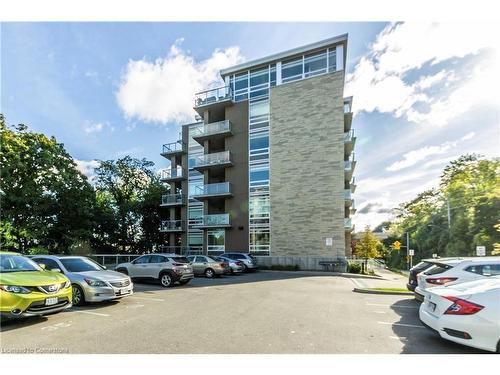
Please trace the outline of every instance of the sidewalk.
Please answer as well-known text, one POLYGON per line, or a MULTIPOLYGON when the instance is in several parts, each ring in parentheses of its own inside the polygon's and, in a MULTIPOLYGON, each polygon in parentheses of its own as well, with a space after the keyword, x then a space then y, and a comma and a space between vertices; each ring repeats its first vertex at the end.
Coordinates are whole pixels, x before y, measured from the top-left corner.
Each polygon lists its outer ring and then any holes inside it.
POLYGON ((378 267, 373 269, 376 274, 381 276, 381 279, 350 279, 361 288, 401 288, 406 289, 406 285, 408 280, 405 276, 395 273, 381 267, 378 267))

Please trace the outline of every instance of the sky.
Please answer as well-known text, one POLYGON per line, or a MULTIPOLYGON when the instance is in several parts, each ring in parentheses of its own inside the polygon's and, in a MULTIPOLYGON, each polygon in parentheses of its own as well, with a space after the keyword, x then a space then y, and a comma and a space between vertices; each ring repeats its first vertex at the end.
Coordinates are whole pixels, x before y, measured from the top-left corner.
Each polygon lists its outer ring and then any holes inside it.
POLYGON ((421 191, 438 186, 439 177, 446 163, 465 153, 475 153, 497 158, 500 147, 499 112, 498 42, 494 39, 499 27, 486 22, 471 24, 459 23, 191 23, 9 23, 0 23, 1 54, 0 109, 9 124, 25 123, 34 131, 56 137, 76 160, 80 170, 90 176, 98 160, 116 159, 126 155, 153 160, 158 169, 166 167, 168 162, 159 155, 162 144, 177 140, 181 124, 194 121, 193 101, 194 93, 217 84, 219 69, 345 33, 349 34, 347 58, 345 96, 353 95, 353 125, 357 138, 355 150, 357 191, 354 196, 357 210, 354 220, 357 231, 369 224, 372 228, 391 217, 391 209, 413 198, 421 191))

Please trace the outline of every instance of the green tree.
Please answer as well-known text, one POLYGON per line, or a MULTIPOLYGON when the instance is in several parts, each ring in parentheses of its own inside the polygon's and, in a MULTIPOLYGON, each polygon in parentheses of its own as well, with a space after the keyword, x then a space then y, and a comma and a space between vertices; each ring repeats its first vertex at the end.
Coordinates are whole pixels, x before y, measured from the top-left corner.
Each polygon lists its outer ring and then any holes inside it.
POLYGON ((11 127, 6 125, 4 117, 0 113, 1 150, 0 155, 1 195, 0 238, 2 247, 7 247, 25 253, 30 247, 47 247, 51 252, 70 253, 73 247, 88 240, 91 236, 92 222, 92 210, 94 199, 94 191, 86 176, 79 172, 73 159, 65 150, 63 144, 58 143, 54 137, 49 138, 42 134, 32 132, 23 124, 11 127))
MULTIPOLYGON (((141 237, 141 216, 140 207, 146 193, 153 177, 153 173, 151 169, 154 165, 154 163, 145 159, 138 159, 128 156, 114 161, 115 160, 100 161, 100 165, 95 169, 96 175, 96 188, 99 193, 106 193, 110 199, 109 204, 117 219, 117 244, 120 248, 122 252, 129 252, 134 251, 141 237)), ((158 206, 160 201, 155 202, 158 206)))
POLYGON ((356 243, 355 252, 356 256, 364 260, 364 269, 367 270, 368 260, 375 258, 379 256, 377 249, 380 245, 380 242, 370 229, 369 227, 366 227, 361 237, 356 243))

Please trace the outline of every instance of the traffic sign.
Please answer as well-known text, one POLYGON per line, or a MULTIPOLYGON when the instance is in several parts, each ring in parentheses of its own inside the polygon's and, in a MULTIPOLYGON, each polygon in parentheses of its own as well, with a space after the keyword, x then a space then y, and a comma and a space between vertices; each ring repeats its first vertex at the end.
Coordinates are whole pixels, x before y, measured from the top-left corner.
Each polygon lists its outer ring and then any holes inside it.
POLYGON ((476 255, 479 256, 485 256, 486 254, 486 247, 484 246, 476 246, 476 255))
POLYGON ((409 249, 409 256, 414 256, 414 250, 413 249, 409 249))

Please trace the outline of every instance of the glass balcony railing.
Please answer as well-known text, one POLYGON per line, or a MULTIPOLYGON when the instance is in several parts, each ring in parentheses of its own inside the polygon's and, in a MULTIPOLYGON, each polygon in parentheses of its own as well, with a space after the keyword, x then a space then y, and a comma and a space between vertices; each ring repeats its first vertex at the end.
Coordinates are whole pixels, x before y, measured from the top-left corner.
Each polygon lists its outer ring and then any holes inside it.
POLYGON ((211 214, 207 215, 203 215, 200 219, 200 222, 196 224, 196 226, 201 227, 213 227, 226 226, 230 225, 230 215, 228 214, 211 214))
POLYGON ((182 194, 171 194, 167 195, 162 195, 162 205, 174 205, 183 204, 184 202, 184 195, 182 194))
POLYGON ((344 99, 344 113, 348 113, 352 112, 352 97, 351 97, 347 99, 344 99))
POLYGON ((345 189, 344 192, 344 199, 346 200, 350 200, 352 199, 351 190, 349 189, 345 189))
POLYGON ((219 153, 207 154, 201 155, 194 159, 194 168, 199 167, 228 164, 231 163, 231 155, 229 151, 217 152, 219 153))
POLYGON ((354 157, 354 153, 352 153, 350 158, 348 159, 350 160, 345 160, 344 164, 344 168, 346 172, 352 172, 354 168, 356 162, 355 161, 354 157))
POLYGON ((203 137, 221 133, 231 132, 231 123, 228 119, 223 121, 221 121, 202 125, 193 129, 192 137, 203 137))
POLYGON ((174 153, 181 152, 185 151, 186 148, 184 143, 183 142, 179 140, 179 141, 168 143, 163 145, 162 150, 162 154, 169 154, 174 153))
POLYGON ((352 128, 350 131, 344 133, 344 142, 351 142, 355 140, 354 131, 352 128))
POLYGON ((166 221, 162 221, 160 227, 160 232, 182 231, 184 226, 184 221, 180 220, 170 220, 166 221))
POLYGON ((168 180, 172 179, 183 178, 183 172, 182 168, 177 168, 175 169, 167 169, 161 170, 160 175, 160 179, 163 180, 168 180))
POLYGON ((218 183, 208 184, 200 186, 195 186, 194 195, 194 197, 198 196, 221 195, 231 194, 231 184, 228 182, 224 182, 222 183, 218 183))
POLYGON ((351 229, 352 227, 352 219, 350 218, 344 218, 344 225, 345 229, 351 229))
POLYGON ((230 86, 225 86, 217 88, 208 90, 195 94, 195 107, 199 107, 214 103, 221 102, 226 100, 230 100, 232 97, 232 91, 230 86))

